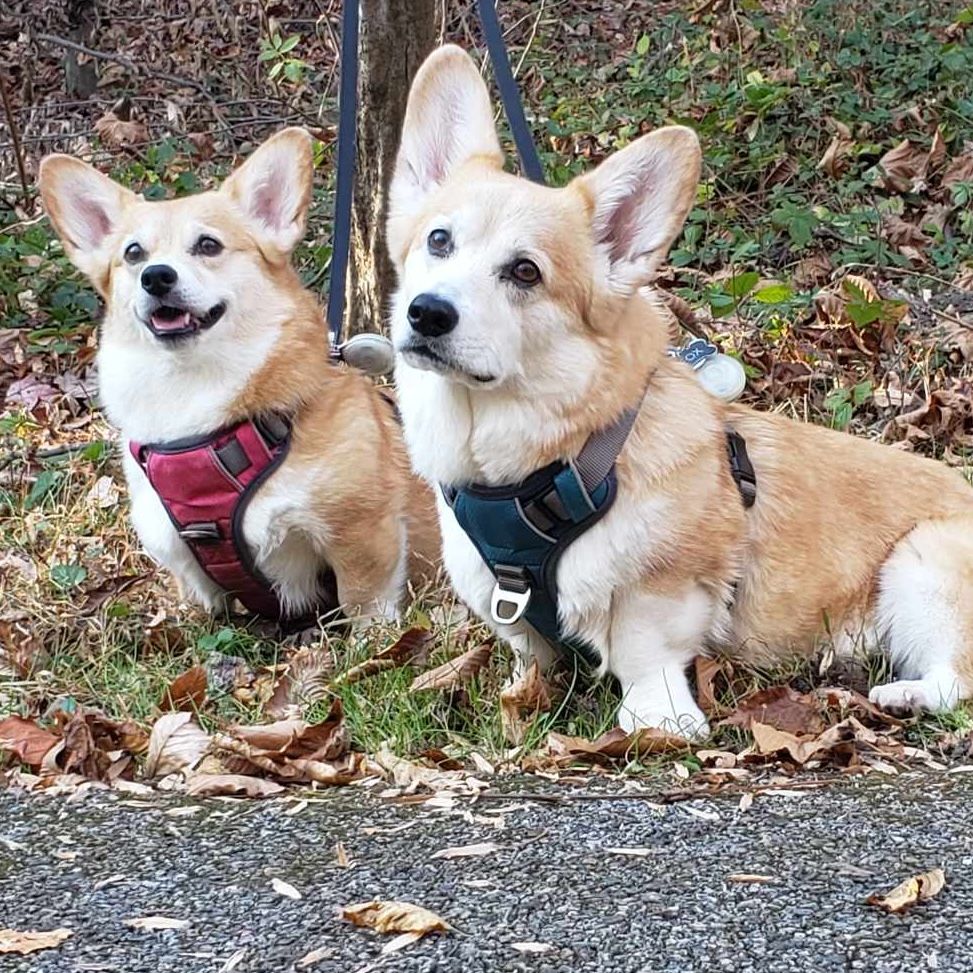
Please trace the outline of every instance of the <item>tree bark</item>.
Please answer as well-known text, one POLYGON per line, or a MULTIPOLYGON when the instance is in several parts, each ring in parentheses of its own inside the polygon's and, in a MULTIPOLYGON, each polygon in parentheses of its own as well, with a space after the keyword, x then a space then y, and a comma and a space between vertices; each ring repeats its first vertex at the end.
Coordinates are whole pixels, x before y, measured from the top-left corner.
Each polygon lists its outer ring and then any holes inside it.
POLYGON ((409 88, 418 68, 435 43, 437 0, 361 0, 361 16, 357 170, 352 219, 352 241, 344 328, 346 337, 364 331, 384 331, 390 298, 395 285, 394 272, 387 254, 385 228, 388 188, 394 164, 409 88))

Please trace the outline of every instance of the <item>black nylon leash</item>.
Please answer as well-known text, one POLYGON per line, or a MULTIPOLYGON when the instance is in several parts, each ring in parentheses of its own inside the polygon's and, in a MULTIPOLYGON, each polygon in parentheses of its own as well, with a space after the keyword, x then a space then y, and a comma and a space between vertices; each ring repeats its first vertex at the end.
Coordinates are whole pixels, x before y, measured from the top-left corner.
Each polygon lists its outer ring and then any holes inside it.
POLYGON ((524 175, 532 181, 543 184, 545 180, 542 165, 524 111, 517 83, 513 74, 496 11, 494 0, 478 0, 477 7, 502 104, 510 126, 524 175))
POLYGON ((332 347, 336 347, 340 339, 344 315, 347 271, 350 251, 351 221, 356 166, 357 124, 358 47, 359 39, 359 0, 345 0, 343 8, 340 61, 338 145, 334 226, 327 312, 327 319, 332 347))

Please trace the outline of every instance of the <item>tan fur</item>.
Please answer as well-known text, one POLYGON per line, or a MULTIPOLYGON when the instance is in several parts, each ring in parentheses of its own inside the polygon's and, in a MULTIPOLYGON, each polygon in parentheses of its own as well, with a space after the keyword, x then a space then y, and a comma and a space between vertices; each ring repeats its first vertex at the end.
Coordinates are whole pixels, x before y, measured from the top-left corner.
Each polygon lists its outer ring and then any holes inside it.
MULTIPOLYGON (((279 134, 257 152, 285 154, 284 170, 295 177, 289 211, 279 214, 281 233, 266 232, 246 211, 254 206, 251 161, 230 176, 221 190, 163 202, 147 202, 76 159, 52 156, 42 164, 40 186, 47 211, 71 258, 86 273, 107 303, 99 361, 104 376, 124 352, 171 369, 174 355, 186 354, 187 369, 194 366, 195 345, 184 352, 155 347, 132 311, 139 294, 137 272, 122 259, 127 240, 136 239, 154 254, 175 254, 232 291, 226 316, 195 341, 227 340, 230 356, 257 347, 276 329, 276 337, 238 390, 216 397, 213 410, 187 420, 194 435, 260 414, 281 413, 294 417, 290 454, 254 499, 273 492, 278 482, 298 485, 292 494, 307 498, 303 510, 288 512, 288 524, 296 524, 302 550, 311 549, 321 563, 310 567, 317 575, 326 562, 335 570, 341 599, 348 612, 367 611, 370 605, 387 597, 402 558, 403 526, 408 542, 409 580, 418 588, 437 575, 439 541, 431 490, 411 474, 400 427, 389 401, 360 373, 329 361, 327 329, 317 299, 304 289, 290 262, 290 250, 301 234, 312 187, 311 139, 304 131, 292 129, 279 134), (194 264, 186 252, 200 228, 223 242, 224 252, 194 264)), ((112 380, 123 390, 106 403, 111 419, 132 439, 146 434, 127 430, 140 408, 179 411, 182 401, 139 402, 122 375, 112 380)), ((201 600, 210 603, 203 581, 195 587, 201 600)), ((278 545, 273 522, 265 544, 278 545)), ((161 550, 180 544, 164 537, 161 550)), ((221 381, 210 366, 209 381, 221 381)))

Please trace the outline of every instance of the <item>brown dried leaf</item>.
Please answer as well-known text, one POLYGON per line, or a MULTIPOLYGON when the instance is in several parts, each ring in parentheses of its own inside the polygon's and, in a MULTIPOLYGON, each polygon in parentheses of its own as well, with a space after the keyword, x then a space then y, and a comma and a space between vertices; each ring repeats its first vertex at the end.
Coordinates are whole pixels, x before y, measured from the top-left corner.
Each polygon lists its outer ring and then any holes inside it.
POLYGON ((459 858, 482 857, 499 851, 501 846, 492 842, 487 842, 461 846, 449 847, 436 852, 430 857, 434 859, 443 859, 450 860, 459 858))
POLYGON ((642 755, 688 750, 690 744, 685 738, 656 728, 645 729, 629 734, 618 726, 592 741, 577 737, 572 737, 556 733, 549 734, 547 744, 549 752, 557 758, 567 758, 568 762, 583 760, 602 763, 624 759, 634 759, 642 755))
POLYGON ((518 746, 523 742, 530 724, 539 713, 550 711, 551 703, 547 685, 541 674, 536 658, 531 663, 527 671, 521 679, 506 688, 501 695, 501 717, 505 738, 513 745, 518 746), (522 716, 527 713, 526 721, 522 716))
POLYGON ((285 791, 283 786, 267 779, 244 775, 230 774, 195 774, 189 780, 187 786, 187 795, 197 797, 228 796, 244 796, 252 798, 261 798, 275 796, 285 791))
POLYGON ((698 704, 705 714, 712 715, 721 709, 715 694, 715 678, 723 672, 723 666, 720 660, 704 656, 697 656, 694 661, 694 665, 698 704))
POLYGON ((140 122, 120 119, 113 111, 108 111, 95 122, 95 131, 105 144, 109 146, 120 146, 141 144, 148 141, 149 135, 147 128, 140 122))
POLYGON ((884 236, 892 246, 899 247, 908 246, 918 248, 924 247, 933 241, 919 227, 893 214, 882 217, 882 231, 884 236))
POLYGON ((941 868, 936 868, 919 875, 909 878, 884 895, 874 894, 866 898, 866 903, 880 908, 892 913, 899 913, 919 902, 929 900, 941 892, 945 884, 945 874, 941 868))
POLYGON ((58 947, 65 941, 73 935, 73 931, 64 927, 49 931, 19 931, 11 929, 0 929, 0 954, 11 954, 26 955, 39 951, 58 947))
POLYGON ((750 727, 758 753, 764 755, 774 754, 786 751, 796 763, 804 764, 819 752, 815 739, 803 740, 793 734, 754 721, 750 727))
POLYGON ((432 932, 448 932, 452 929, 440 916, 422 907, 407 902, 374 900, 345 907, 341 911, 341 917, 358 926, 372 929, 381 933, 417 933, 422 936, 432 932))
POLYGON ((289 659, 284 673, 277 682, 270 698, 264 706, 264 713, 273 719, 291 718, 299 714, 300 710, 325 698, 327 694, 327 679, 333 668, 330 653, 321 649, 305 647, 299 650, 289 659))
POLYGON ((37 725, 34 721, 14 715, 0 721, 0 752, 10 753, 20 761, 33 769, 39 768, 44 757, 59 741, 59 737, 37 725))
POLYGON ((929 154, 906 138, 882 156, 878 164, 881 174, 879 183, 883 188, 896 192, 907 192, 913 189, 914 181, 926 172, 929 161, 929 154))
POLYGON ((824 729, 825 723, 821 716, 819 702, 812 696, 798 693, 789 686, 783 685, 758 691, 741 700, 733 714, 722 721, 722 725, 737 726, 747 729, 754 723, 760 723, 791 734, 818 734, 824 729))
POLYGON ((795 265, 792 276, 796 285, 802 288, 809 288, 820 285, 829 279, 832 269, 831 261, 826 253, 818 252, 803 258, 795 265))
POLYGON ((454 689, 471 680, 490 660, 494 647, 490 642, 473 648, 435 668, 422 673, 414 679, 410 687, 410 693, 437 689, 454 689))
POLYGON ((183 673, 173 681, 164 693, 160 705, 161 711, 180 711, 195 712, 200 710, 205 703, 207 692, 207 672, 203 666, 198 665, 183 673))
POLYGON ((152 728, 144 771, 147 778, 165 775, 194 767, 209 749, 211 741, 209 735, 193 721, 191 713, 177 712, 163 715, 152 728))
POLYGON ((848 158, 853 142, 844 138, 835 135, 816 167, 834 178, 840 178, 849 167, 848 158))
POLYGON ((973 182, 973 143, 967 143, 965 151, 950 162, 943 174, 941 182, 942 186, 947 189, 960 182, 973 182))
POLYGON ((420 665, 425 662, 434 642, 434 635, 428 628, 414 627, 402 634, 397 641, 371 658, 351 668, 341 675, 338 680, 344 685, 351 684, 381 672, 407 665, 420 665))
POLYGON ((177 919, 159 915, 132 918, 123 920, 125 925, 140 931, 153 931, 176 930, 186 928, 189 924, 188 920, 177 919))

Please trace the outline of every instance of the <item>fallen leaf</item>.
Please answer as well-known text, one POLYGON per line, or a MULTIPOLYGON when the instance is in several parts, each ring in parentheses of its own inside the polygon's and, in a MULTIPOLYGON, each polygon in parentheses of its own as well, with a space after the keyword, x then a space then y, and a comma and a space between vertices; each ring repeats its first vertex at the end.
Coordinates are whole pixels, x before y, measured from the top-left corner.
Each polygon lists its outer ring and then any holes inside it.
POLYGON ((187 783, 187 795, 199 797, 226 796, 244 796, 252 798, 260 798, 276 796, 286 790, 283 786, 273 781, 248 775, 228 774, 194 774, 187 783))
POLYGON ((964 152, 952 160, 946 168, 942 176, 941 185, 948 189, 958 183, 973 182, 973 143, 967 142, 964 152))
POLYGON ((901 912, 919 902, 928 900, 939 894, 945 884, 945 874, 941 868, 936 868, 919 875, 909 878, 884 895, 874 894, 866 898, 866 903, 893 913, 901 912))
POLYGON ((684 751, 689 748, 689 742, 683 737, 655 728, 648 728, 629 734, 618 726, 592 741, 551 732, 548 737, 547 750, 557 758, 565 758, 569 761, 583 759, 595 762, 602 762, 625 759, 634 759, 641 755, 684 751))
POLYGON ((816 754, 819 749, 814 738, 803 740, 791 733, 754 721, 749 728, 753 736, 758 753, 765 755, 779 753, 785 750, 798 764, 804 764, 816 754))
POLYGON ((549 952, 553 950, 554 946, 548 943, 540 942, 515 942, 510 945, 516 951, 527 954, 541 954, 549 952))
POLYGON ((463 846, 456 846, 443 849, 433 854, 432 859, 449 859, 476 857, 480 857, 494 853, 502 847, 496 843, 488 842, 463 846))
POLYGON ((73 931, 64 927, 49 931, 19 931, 11 929, 0 929, 0 954, 11 954, 26 955, 39 951, 58 947, 66 940, 73 935, 73 931))
POLYGON ((211 741, 209 735, 192 720, 192 714, 184 712, 166 713, 158 719, 151 731, 148 752, 144 769, 145 776, 149 778, 165 775, 194 767, 203 757, 209 748, 211 741))
POLYGON ((197 665, 178 676, 167 688, 160 703, 160 709, 164 711, 181 711, 194 712, 200 710, 205 702, 207 691, 207 672, 203 666, 197 665))
POLYGON ((721 709, 716 699, 714 683, 717 676, 723 672, 723 666, 720 660, 704 656, 697 656, 694 661, 695 676, 697 692, 697 702, 701 709, 708 715, 712 715, 721 709))
POLYGON ((31 412, 40 404, 49 402, 57 398, 61 394, 59 390, 48 382, 34 375, 29 375, 11 383, 7 389, 5 403, 7 407, 18 405, 31 412))
POLYGON ((728 717, 721 721, 721 725, 742 727, 747 730, 755 722, 770 726, 775 729, 794 734, 817 734, 824 729, 825 723, 821 715, 819 702, 814 696, 798 693, 789 686, 783 685, 760 690, 746 697, 738 703, 734 712, 728 717))
POLYGON ((297 968, 304 969, 310 967, 326 959, 330 959, 333 955, 333 950, 329 947, 322 947, 317 949, 310 951, 297 961, 297 968))
POLYGON ((117 576, 108 578, 91 587, 86 587, 80 611, 81 616, 89 617, 93 615, 108 603, 126 591, 147 578, 149 574, 134 574, 117 576))
POLYGON ((774 883, 778 881, 777 877, 768 875, 745 873, 735 873, 727 876, 725 881, 742 884, 765 884, 774 883))
POLYGON ((271 880, 271 886, 273 890, 282 896, 298 901, 303 898, 300 892, 292 885, 276 877, 271 880))
POLYGON ((930 154, 906 139, 882 156, 877 164, 880 172, 879 183, 883 188, 896 192, 913 192, 915 180, 925 174, 930 154))
POLYGON ((848 157, 854 144, 850 129, 842 123, 832 119, 828 119, 831 126, 836 132, 816 167, 834 178, 840 178, 849 167, 850 163, 848 157))
POLYGON ((34 721, 16 715, 0 720, 0 752, 9 752, 23 763, 35 769, 39 768, 44 757, 59 741, 59 737, 37 725, 34 721))
POLYGON ((514 746, 519 746, 525 739, 529 726, 540 713, 549 711, 551 706, 550 696, 545 682, 541 674, 538 662, 534 659, 521 679, 504 689, 501 695, 501 717, 505 739, 514 746))
POLYGON ((390 646, 370 658, 346 671, 336 681, 343 685, 352 684, 383 671, 408 665, 422 665, 434 643, 435 636, 428 628, 414 627, 407 630, 390 646))
POLYGON ((341 917, 360 927, 370 928, 382 933, 416 933, 423 935, 433 932, 447 932, 452 929, 440 916, 422 907, 407 902, 374 900, 345 907, 341 911, 341 917))
POLYGON ((385 955, 399 951, 419 941, 422 937, 424 933, 416 932, 404 932, 385 944, 380 953, 385 955))
POLYGON ((328 694, 327 683, 333 669, 333 665, 330 653, 322 648, 305 647, 297 651, 288 660, 284 672, 275 685, 271 696, 264 706, 263 712, 273 720, 297 717, 304 708, 325 699, 328 694))
POLYGON ((246 948, 241 948, 234 953, 219 969, 219 973, 230 973, 238 967, 246 956, 248 951, 246 948))
POLYGON ((177 919, 159 915, 125 919, 123 924, 140 931, 152 931, 175 930, 186 928, 189 924, 188 920, 177 919))
POLYGON ((651 856, 653 852, 652 848, 634 847, 613 847, 604 849, 604 853, 630 857, 642 858, 651 856))
POLYGON ((353 863, 343 843, 338 841, 335 847, 335 864, 341 868, 347 868, 352 867, 353 863))
POLYGON ((494 647, 490 642, 473 648, 437 667, 422 673, 415 678, 410 687, 410 692, 416 692, 432 690, 452 690, 470 681, 490 660, 494 647))
POLYGON ((147 142, 149 138, 149 134, 145 125, 140 122, 122 119, 112 111, 108 111, 95 122, 95 131, 105 144, 111 146, 120 146, 141 144, 147 142))

